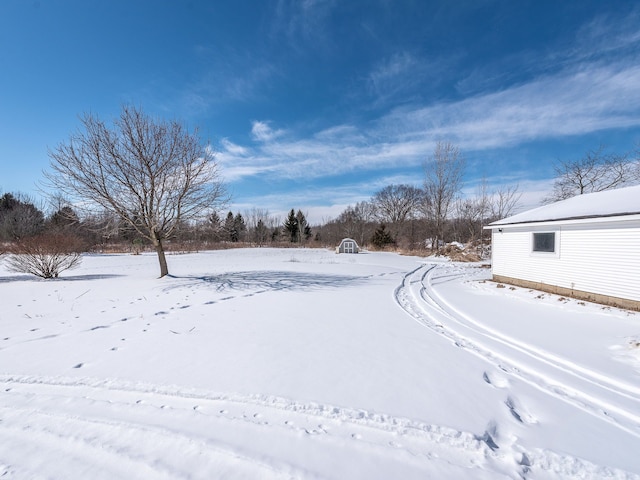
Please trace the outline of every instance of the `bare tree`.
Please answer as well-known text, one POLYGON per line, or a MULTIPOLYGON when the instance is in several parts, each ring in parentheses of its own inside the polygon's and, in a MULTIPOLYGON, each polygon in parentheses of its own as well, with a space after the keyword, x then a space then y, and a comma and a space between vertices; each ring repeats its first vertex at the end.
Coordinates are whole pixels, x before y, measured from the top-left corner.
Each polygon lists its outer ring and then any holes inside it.
POLYGON ((554 168, 556 175, 553 186, 553 191, 548 197, 544 199, 544 203, 550 203, 583 194, 617 188, 639 182, 636 163, 629 160, 627 154, 620 155, 604 153, 604 149, 601 147, 596 150, 588 151, 582 159, 571 161, 560 161, 554 168))
POLYGON ((115 120, 112 129, 92 114, 86 114, 81 121, 84 130, 72 135, 69 140, 50 152, 52 172, 45 174, 51 185, 70 198, 87 207, 102 208, 112 211, 154 245, 158 256, 161 278, 169 273, 164 251, 163 241, 172 237, 180 224, 196 218, 221 206, 227 198, 212 149, 202 145, 196 131, 190 132, 177 121, 155 120, 136 107, 124 106, 119 118, 115 120))
POLYGON ((415 216, 418 208, 422 202, 423 194, 421 189, 406 184, 396 185, 391 185, 387 186, 375 193, 371 200, 374 210, 374 215, 379 222, 388 224, 391 228, 391 233, 396 236, 400 233, 400 230, 406 220, 415 216))
POLYGON ((357 239, 360 246, 365 246, 367 234, 369 234, 367 227, 374 218, 374 207, 372 203, 364 201, 358 203, 354 206, 349 205, 337 218, 334 222, 341 226, 341 231, 342 235, 350 238, 357 239))
POLYGON ((269 217, 270 219, 269 210, 254 207, 250 210, 245 211, 245 217, 250 237, 249 238, 259 246, 263 245, 268 241, 269 235, 269 217))
POLYGON ((431 159, 424 164, 425 173, 424 190, 425 196, 423 207, 425 215, 432 224, 434 236, 432 243, 432 249, 437 247, 439 241, 444 239, 444 231, 445 223, 456 196, 460 190, 465 166, 465 161, 458 147, 449 142, 438 142, 431 159))
POLYGON ((522 195, 519 191, 519 185, 513 186, 504 186, 497 189, 493 192, 490 205, 491 219, 496 220, 502 219, 512 215, 517 207, 522 195))

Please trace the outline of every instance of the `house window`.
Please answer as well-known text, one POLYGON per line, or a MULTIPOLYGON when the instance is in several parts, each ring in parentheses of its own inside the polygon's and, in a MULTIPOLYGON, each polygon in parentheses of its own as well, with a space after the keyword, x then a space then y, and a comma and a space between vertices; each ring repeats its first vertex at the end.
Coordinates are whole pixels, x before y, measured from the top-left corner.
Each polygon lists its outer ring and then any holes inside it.
POLYGON ((555 253, 555 233, 551 232, 552 233, 533 233, 533 252, 542 252, 555 253))

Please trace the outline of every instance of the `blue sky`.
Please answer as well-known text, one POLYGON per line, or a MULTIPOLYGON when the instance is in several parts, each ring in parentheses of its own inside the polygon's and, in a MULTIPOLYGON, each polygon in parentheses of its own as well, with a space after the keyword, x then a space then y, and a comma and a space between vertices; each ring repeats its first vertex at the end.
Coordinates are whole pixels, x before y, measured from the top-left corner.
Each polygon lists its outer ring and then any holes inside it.
POLYGON ((550 188, 554 161, 579 158, 588 150, 603 145, 617 154, 635 149, 640 140, 640 5, 637 1, 455 0, 234 0, 200 1, 126 0, 0 0, 0 190, 37 196, 37 185, 49 164, 47 151, 67 139, 79 126, 78 116, 89 111, 108 121, 116 117, 123 103, 136 104, 152 115, 181 120, 211 142, 233 198, 230 208, 241 213, 256 206, 281 216, 292 208, 304 210, 313 223, 328 219, 390 183, 423 184, 424 166, 438 140, 457 143, 467 160, 465 191, 471 194, 482 177, 493 187, 519 184, 524 206, 534 206, 550 188))

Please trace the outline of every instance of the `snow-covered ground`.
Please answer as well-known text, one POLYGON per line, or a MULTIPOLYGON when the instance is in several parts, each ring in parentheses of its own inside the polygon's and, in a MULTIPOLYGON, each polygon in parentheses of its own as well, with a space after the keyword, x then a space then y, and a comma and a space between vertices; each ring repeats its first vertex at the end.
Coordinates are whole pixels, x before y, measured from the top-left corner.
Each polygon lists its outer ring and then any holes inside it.
POLYGON ((50 282, 8 272, 0 264, 0 478, 178 479, 255 478, 352 479, 640 478, 640 347, 640 315, 508 286, 503 288, 488 280, 491 272, 477 264, 463 264, 384 253, 340 255, 324 250, 290 249, 244 249, 168 256, 172 277, 158 279, 155 255, 86 255, 81 267, 50 282))

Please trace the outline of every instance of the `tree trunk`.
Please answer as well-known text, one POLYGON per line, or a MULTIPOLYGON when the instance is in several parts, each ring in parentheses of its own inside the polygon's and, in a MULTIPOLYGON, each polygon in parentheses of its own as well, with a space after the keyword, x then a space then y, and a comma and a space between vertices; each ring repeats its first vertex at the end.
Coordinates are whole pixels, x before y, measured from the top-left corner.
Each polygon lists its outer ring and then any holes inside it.
POLYGON ((164 276, 168 275, 168 268, 165 255, 164 248, 162 244, 162 240, 161 240, 156 233, 154 243, 157 253, 160 266, 160 278, 164 277, 164 276))

